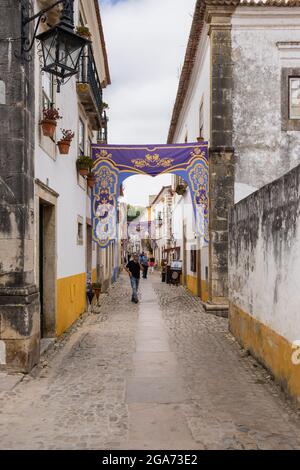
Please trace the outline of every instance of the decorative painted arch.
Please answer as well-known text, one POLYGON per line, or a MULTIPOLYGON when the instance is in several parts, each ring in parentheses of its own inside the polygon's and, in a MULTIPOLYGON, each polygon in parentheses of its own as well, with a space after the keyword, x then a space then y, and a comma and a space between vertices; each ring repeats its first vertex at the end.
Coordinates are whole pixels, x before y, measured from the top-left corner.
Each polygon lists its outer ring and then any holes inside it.
POLYGON ((206 141, 200 143, 160 145, 148 146, 136 145, 130 146, 92 144, 92 157, 94 161, 93 171, 96 181, 93 189, 92 204, 93 239, 101 248, 105 248, 118 238, 118 199, 120 187, 124 180, 133 175, 149 175, 154 177, 160 174, 172 173, 181 177, 186 181, 190 190, 195 217, 197 234, 208 243, 208 208, 209 186, 208 155, 208 145, 206 141))

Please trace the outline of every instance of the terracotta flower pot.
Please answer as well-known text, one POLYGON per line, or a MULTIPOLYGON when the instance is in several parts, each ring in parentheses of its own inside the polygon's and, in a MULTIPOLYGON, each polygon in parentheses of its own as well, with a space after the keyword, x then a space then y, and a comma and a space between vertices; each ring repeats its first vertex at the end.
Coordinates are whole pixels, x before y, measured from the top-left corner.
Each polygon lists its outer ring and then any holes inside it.
POLYGON ((78 171, 81 176, 87 176, 89 172, 89 168, 83 167, 78 167, 78 171))
POLYGON ((56 128, 57 124, 56 120, 46 120, 46 119, 41 121, 41 124, 43 135, 49 137, 53 138, 56 128))
POLYGON ((57 143, 59 150, 60 154, 61 154, 65 155, 69 153, 70 145, 71 145, 71 141, 69 140, 62 140, 57 143))
POLYGON ((94 176, 90 177, 88 175, 87 181, 88 187, 93 188, 95 184, 95 178, 94 176))
POLYGON ((93 288, 93 290, 96 296, 97 300, 99 299, 99 296, 101 292, 101 288, 93 288))
POLYGON ((79 35, 84 38, 90 41, 91 39, 91 34, 89 33, 80 33, 79 35))

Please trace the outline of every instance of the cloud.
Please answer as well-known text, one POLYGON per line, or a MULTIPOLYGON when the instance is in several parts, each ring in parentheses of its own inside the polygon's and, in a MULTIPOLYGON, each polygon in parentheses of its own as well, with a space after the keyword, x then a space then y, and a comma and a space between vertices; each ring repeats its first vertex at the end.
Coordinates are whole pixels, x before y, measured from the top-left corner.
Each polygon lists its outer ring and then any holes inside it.
MULTIPOLYGON (((162 143, 166 142, 172 110, 176 95, 180 71, 183 61, 194 9, 195 0, 100 0, 100 6, 103 23, 112 83, 104 92, 104 100, 109 103, 109 143, 117 144, 162 143)), ((151 183, 144 185, 144 204, 148 196, 147 191, 152 194, 151 183)), ((135 180, 138 188, 142 188, 137 176, 128 180, 128 190, 134 184, 130 182, 135 180)))

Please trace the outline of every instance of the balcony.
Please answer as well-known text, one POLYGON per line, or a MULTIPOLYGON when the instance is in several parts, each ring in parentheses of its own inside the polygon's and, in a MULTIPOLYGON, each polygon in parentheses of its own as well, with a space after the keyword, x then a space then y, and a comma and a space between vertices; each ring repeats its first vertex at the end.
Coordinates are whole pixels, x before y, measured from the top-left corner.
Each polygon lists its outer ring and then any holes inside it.
POLYGON ((77 92, 81 103, 91 123, 93 130, 98 131, 102 129, 102 89, 95 62, 91 46, 89 45, 81 58, 77 80, 77 92))

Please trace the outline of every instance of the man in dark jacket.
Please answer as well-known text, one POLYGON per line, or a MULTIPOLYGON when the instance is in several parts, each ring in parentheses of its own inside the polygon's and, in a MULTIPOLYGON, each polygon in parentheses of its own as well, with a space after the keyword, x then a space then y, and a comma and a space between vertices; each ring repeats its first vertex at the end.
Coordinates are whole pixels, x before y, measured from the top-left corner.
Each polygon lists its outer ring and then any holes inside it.
POLYGON ((140 278, 140 271, 144 269, 141 265, 137 254, 133 254, 133 260, 129 261, 125 268, 128 273, 130 277, 131 284, 132 290, 132 296, 131 301, 137 303, 138 303, 138 290, 140 278))

